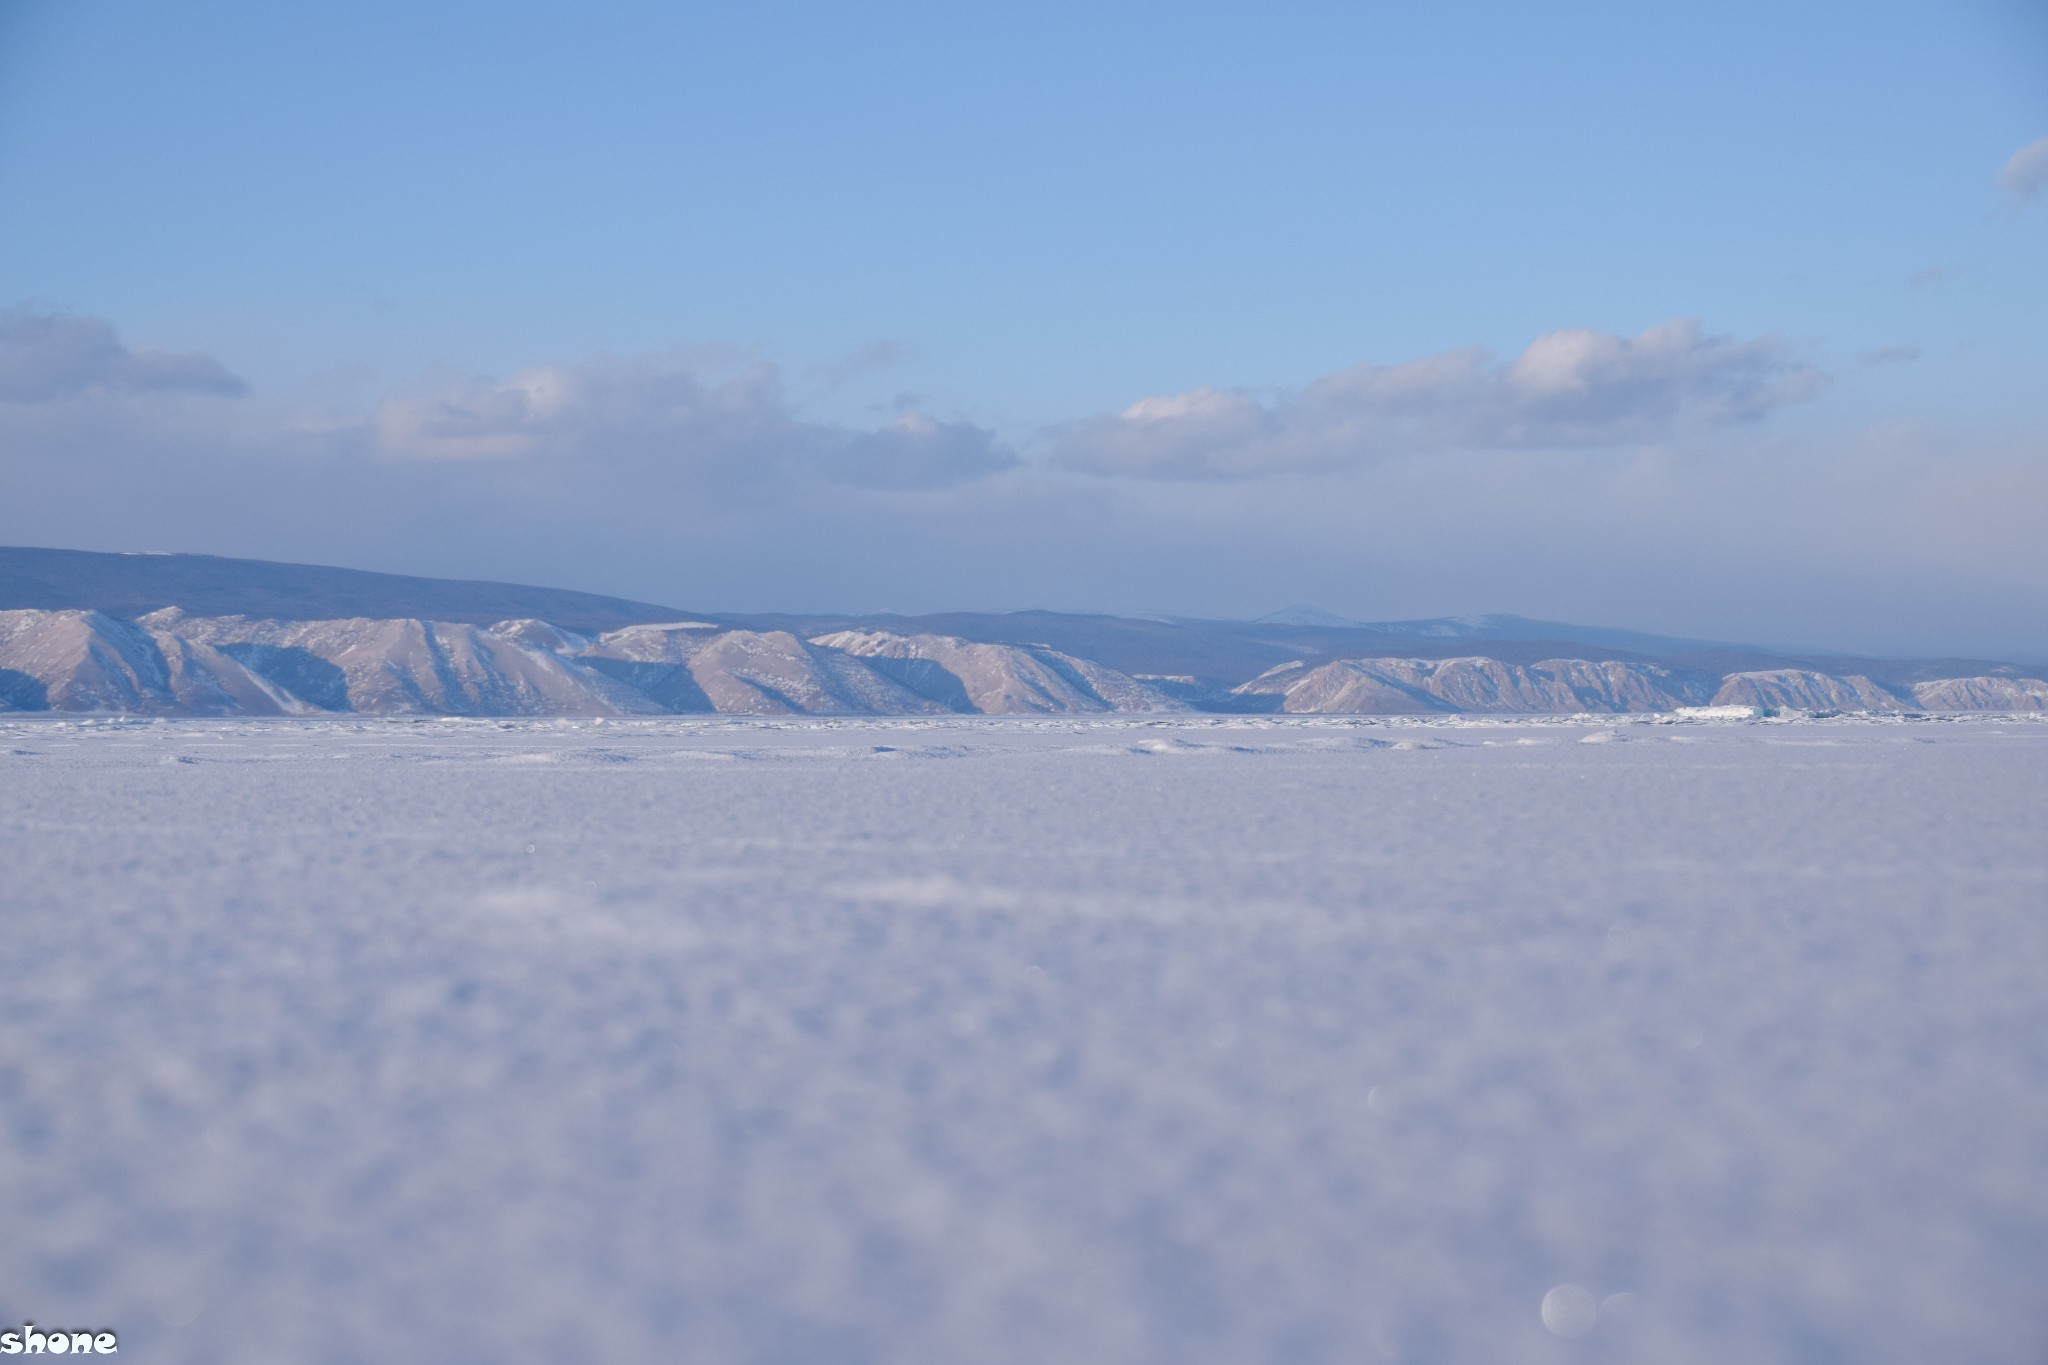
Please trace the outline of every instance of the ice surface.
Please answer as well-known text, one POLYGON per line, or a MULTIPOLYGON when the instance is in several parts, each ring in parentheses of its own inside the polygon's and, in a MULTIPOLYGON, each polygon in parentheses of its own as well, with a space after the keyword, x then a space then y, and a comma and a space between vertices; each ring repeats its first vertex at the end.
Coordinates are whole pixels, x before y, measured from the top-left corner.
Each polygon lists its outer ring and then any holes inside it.
POLYGON ((1612 716, 1591 721, 1319 718, 0 721, 0 871, 7 937, 0 1017, 0 1319, 119 1330, 124 1353, 160 1362, 682 1362, 911 1365, 1416 1361, 2039 1365, 2048 1349, 2048 722, 2018 718, 1752 721, 1612 716))

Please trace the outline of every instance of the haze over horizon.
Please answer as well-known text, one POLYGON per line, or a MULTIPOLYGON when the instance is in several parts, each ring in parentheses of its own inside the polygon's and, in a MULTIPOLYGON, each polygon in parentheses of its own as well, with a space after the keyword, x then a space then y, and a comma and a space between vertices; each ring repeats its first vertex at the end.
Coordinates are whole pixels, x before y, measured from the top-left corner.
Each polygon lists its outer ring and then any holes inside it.
POLYGON ((837 612, 1028 608, 1249 618, 1300 603, 1366 621, 1502 612, 1705 638, 1846 651, 2048 659, 2048 385, 2048 11, 2012 0, 1652 13, 1612 3, 1541 15, 1500 3, 1439 10, 1126 6, 973 13, 926 5, 701 12, 623 0, 578 11, 463 3, 303 13, 229 0, 0 5, 0 497, 0 544, 159 549, 561 587, 712 610, 837 612))

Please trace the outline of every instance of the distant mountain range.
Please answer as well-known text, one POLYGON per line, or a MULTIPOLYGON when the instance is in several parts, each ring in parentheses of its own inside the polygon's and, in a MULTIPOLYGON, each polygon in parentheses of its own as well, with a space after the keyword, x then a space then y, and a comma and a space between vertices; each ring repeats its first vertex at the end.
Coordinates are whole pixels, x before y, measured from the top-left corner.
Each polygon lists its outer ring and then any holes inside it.
POLYGON ((196 715, 1062 714, 1199 711, 1317 714, 1654 712, 1706 706, 1805 711, 2048 710, 2044 671, 2000 661, 1802 657, 1748 647, 1497 615, 1362 624, 1304 607, 1250 622, 1152 619, 1042 612, 859 616, 706 613, 561 590, 201 556, 0 548, 0 711, 196 715))
POLYGON ((1738 650, 1752 647, 1634 631, 1537 620, 1506 614, 1421 619, 1374 623, 1353 621, 1315 607, 1294 607, 1259 618, 1255 625, 1297 625, 1371 632, 1378 635, 1451 640, 1482 640, 1491 642, 1568 640, 1651 654, 1687 651, 1738 650))
POLYGON ((515 617, 540 617, 580 630, 598 630, 685 615, 673 608, 571 591, 496 583, 412 577, 349 569, 199 555, 144 552, 116 553, 0 546, 0 610, 22 608, 92 610, 129 620, 171 605, 198 616, 243 615, 285 620, 408 617, 480 625, 515 617))

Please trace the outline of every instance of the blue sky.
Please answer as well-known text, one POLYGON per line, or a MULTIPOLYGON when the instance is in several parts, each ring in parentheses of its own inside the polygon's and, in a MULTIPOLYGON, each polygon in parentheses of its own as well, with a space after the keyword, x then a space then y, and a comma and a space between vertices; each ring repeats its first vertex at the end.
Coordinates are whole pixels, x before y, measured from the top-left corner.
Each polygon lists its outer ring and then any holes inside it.
POLYGON ((0 395, 0 540, 190 549, 562 583, 712 609, 1027 606, 1249 614, 1300 601, 1367 616, 1502 610, 1852 648, 2048 652, 2048 593, 2030 528, 2048 521, 2048 150, 2048 8, 2033 3, 1111 6, 485 4, 0 3, 0 395))

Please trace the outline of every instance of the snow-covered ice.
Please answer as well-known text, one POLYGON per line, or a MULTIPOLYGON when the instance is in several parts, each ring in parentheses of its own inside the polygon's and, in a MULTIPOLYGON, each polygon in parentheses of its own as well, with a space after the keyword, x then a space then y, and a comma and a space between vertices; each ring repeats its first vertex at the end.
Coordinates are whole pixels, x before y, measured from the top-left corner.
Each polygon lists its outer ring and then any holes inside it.
POLYGON ((2042 718, 1767 720, 1611 716, 1536 720, 1178 717, 1169 719, 1 720, 0 1319, 119 1330, 123 1352, 168 1362, 713 1362, 752 1365, 1659 1362, 1663 1365, 2038 1365, 2048 1350, 2048 731, 2042 718))

